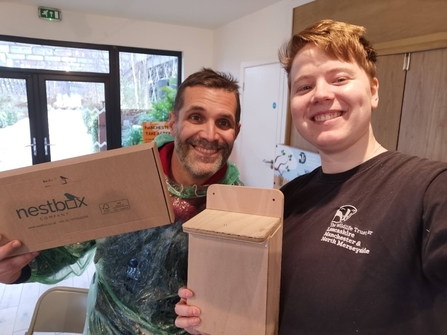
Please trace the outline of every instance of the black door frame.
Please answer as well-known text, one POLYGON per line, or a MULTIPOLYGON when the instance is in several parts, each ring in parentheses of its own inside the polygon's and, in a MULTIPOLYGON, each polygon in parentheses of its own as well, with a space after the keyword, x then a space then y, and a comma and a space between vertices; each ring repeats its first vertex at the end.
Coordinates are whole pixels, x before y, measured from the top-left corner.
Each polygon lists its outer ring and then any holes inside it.
MULTIPOLYGON (((82 76, 100 78, 106 83, 106 114, 107 150, 118 148, 122 147, 121 120, 120 79, 119 52, 143 53, 147 54, 177 57, 177 88, 182 81, 182 72, 183 56, 181 51, 177 51, 145 48, 85 43, 62 41, 3 35, 0 34, 0 41, 5 41, 50 46, 81 48, 109 51, 109 73, 73 72, 70 74, 82 76)), ((25 69, 4 67, 0 66, 0 73, 8 73, 11 75, 23 75, 31 73, 62 75, 68 75, 67 72, 54 70, 25 69)), ((39 93, 33 93, 33 96, 28 96, 29 105, 29 112, 34 114, 33 107, 38 102, 39 93)), ((36 83, 32 84, 35 79, 31 78, 29 85, 39 85, 36 83)), ((38 135, 41 130, 37 129, 33 133, 38 135)))
MULTIPOLYGON (((48 155, 45 154, 45 147, 44 138, 49 139, 48 116, 47 105, 46 84, 46 80, 57 81, 97 82, 104 84, 106 119, 107 148, 110 149, 109 143, 114 142, 113 136, 115 125, 113 115, 109 110, 113 104, 111 97, 110 79, 108 74, 102 74, 82 73, 70 74, 60 71, 37 70, 27 69, 3 69, 0 69, 0 78, 22 79, 26 80, 26 84, 30 125, 30 145, 33 165, 51 161, 51 151, 49 146, 47 146, 48 155), (33 139, 35 139, 35 149, 33 139)), ((119 129, 121 124, 118 124, 119 129)))

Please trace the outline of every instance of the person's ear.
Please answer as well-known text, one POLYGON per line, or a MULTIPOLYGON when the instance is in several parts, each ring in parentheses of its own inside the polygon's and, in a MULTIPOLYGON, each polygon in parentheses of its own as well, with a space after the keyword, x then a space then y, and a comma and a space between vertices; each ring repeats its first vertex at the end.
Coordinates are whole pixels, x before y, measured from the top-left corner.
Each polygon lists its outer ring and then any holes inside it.
POLYGON ((170 111, 169 114, 169 118, 168 122, 171 136, 175 137, 175 131, 174 127, 176 123, 176 114, 175 116, 174 112, 170 111))
POLYGON ((235 132, 235 139, 237 138, 240 131, 241 125, 241 123, 239 123, 236 125, 235 132))
POLYGON ((379 82, 377 78, 376 77, 372 79, 371 84, 371 105, 372 109, 373 109, 377 108, 379 101, 379 93, 378 95, 379 89, 379 82))

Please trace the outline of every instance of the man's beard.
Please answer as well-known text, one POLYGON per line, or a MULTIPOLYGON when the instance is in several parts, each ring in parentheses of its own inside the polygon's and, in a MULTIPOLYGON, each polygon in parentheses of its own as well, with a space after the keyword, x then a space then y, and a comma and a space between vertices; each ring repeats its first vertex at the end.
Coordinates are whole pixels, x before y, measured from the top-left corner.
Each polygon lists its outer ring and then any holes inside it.
POLYGON ((225 142, 220 143, 217 141, 210 142, 204 139, 198 139, 190 138, 183 142, 178 136, 175 136, 175 150, 180 163, 187 172, 197 179, 202 179, 206 177, 210 178, 213 175, 223 167, 227 161, 231 153, 232 148, 225 142), (196 152, 193 146, 199 146, 206 149, 214 150, 218 150, 217 156, 210 157, 202 156, 196 152))

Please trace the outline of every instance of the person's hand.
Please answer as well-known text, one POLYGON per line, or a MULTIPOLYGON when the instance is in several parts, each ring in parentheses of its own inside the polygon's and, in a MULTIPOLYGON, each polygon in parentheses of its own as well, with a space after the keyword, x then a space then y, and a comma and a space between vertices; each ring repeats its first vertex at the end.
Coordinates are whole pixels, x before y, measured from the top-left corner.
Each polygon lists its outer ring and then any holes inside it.
POLYGON ((203 334, 197 330, 192 328, 200 324, 201 320, 199 316, 201 313, 200 309, 195 306, 189 305, 187 303, 187 299, 192 298, 194 295, 192 291, 184 287, 179 289, 178 294, 181 299, 175 306, 175 311, 178 316, 175 321, 175 325, 179 328, 183 328, 190 334, 203 334))
MULTIPOLYGON (((14 282, 20 277, 22 268, 23 268, 40 253, 37 252, 29 253, 11 257, 9 257, 15 250, 21 247, 21 242, 17 240, 13 240, 0 247, 0 282, 5 284, 9 284, 14 282)), ((3 238, 0 234, 0 240, 3 238)))

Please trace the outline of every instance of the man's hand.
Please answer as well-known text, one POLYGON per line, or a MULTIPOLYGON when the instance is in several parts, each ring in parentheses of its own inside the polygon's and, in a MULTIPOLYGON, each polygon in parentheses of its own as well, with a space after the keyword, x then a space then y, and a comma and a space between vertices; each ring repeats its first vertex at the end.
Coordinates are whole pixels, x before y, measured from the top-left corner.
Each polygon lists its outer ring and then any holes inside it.
MULTIPOLYGON (((0 283, 8 284, 16 281, 20 277, 22 269, 40 253, 37 252, 29 253, 17 256, 9 257, 15 250, 21 247, 21 242, 17 240, 14 240, 0 247, 0 283)), ((0 240, 3 238, 0 234, 0 240)))
POLYGON ((190 334, 203 334, 198 331, 192 328, 200 324, 201 320, 198 316, 202 313, 199 308, 187 304, 187 299, 194 296, 193 292, 188 289, 183 287, 179 289, 178 294, 181 299, 175 306, 175 311, 178 316, 175 321, 175 325, 179 328, 183 328, 190 334))

